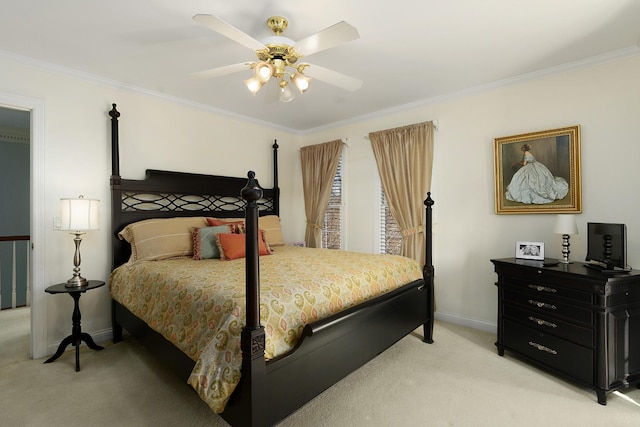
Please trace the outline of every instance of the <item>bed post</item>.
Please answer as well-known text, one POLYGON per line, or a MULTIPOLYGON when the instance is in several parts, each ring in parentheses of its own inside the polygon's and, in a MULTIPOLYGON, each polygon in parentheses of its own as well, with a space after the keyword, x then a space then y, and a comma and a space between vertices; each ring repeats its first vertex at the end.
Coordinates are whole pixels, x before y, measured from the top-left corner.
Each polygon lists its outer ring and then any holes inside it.
POLYGON ((262 197, 263 192, 256 180, 254 171, 249 171, 247 184, 240 193, 247 203, 245 208, 246 248, 246 322, 241 335, 242 365, 242 376, 238 387, 241 397, 237 398, 242 402, 242 408, 230 415, 233 420, 226 420, 232 424, 259 426, 266 424, 266 365, 264 357, 265 341, 265 329, 260 323, 260 306, 258 224, 258 206, 257 201, 262 197), (235 419, 236 415, 241 419, 235 419))
POLYGON ((273 151, 273 171, 274 175, 273 180, 274 194, 274 198, 273 202, 275 215, 280 215, 279 210, 279 199, 280 197, 278 181, 278 149, 279 147, 277 143, 277 139, 274 139, 274 144, 272 145, 273 151))
POLYGON ((425 264, 423 270, 423 275, 428 292, 428 308, 429 318, 428 322, 423 325, 424 329, 424 342, 429 343, 433 343, 434 311, 435 311, 434 296, 434 267, 432 261, 432 208, 434 202, 429 191, 427 197, 424 203, 426 210, 425 252, 425 264))
POLYGON ((118 120, 119 116, 120 118, 120 113, 117 111, 115 103, 112 103, 112 108, 109 112, 111 119, 111 130, 112 144, 111 148, 112 158, 112 180, 114 176, 120 176, 119 171, 119 143, 118 120))
MULTIPOLYGON (((116 108, 115 102, 109 112, 111 119, 111 143, 112 165, 112 173, 110 179, 111 195, 111 199, 112 206, 118 206, 121 202, 121 177, 119 171, 119 143, 118 120, 120 114, 116 108)), ((123 330, 121 325, 116 322, 115 311, 115 305, 112 300, 112 326, 113 342, 118 342, 122 341, 122 336, 123 330)), ((112 227, 116 224, 120 224, 120 209, 116 209, 112 208, 112 217, 111 221, 112 227)), ((112 268, 115 268, 116 258, 116 253, 115 246, 112 242, 112 268)), ((115 232, 117 231, 112 229, 112 239, 116 239, 115 232)))

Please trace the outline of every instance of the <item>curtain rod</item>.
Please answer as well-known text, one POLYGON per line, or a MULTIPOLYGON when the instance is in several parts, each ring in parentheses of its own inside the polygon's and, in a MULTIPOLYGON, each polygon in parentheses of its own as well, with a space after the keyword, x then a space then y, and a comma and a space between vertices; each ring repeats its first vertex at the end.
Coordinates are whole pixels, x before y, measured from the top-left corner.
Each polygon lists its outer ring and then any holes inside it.
MULTIPOLYGON (((430 121, 433 123, 434 129, 437 132, 439 129, 439 122, 440 121, 436 120, 438 119, 430 121)), ((365 139, 369 139, 369 134, 365 134, 364 137, 365 139)))
MULTIPOLYGON (((342 137, 344 138, 340 138, 340 140, 343 144, 345 146, 348 148, 349 148, 349 143, 348 145, 349 139, 346 137, 342 137)), ((300 152, 303 147, 299 147, 297 150, 300 152)), ((322 144, 321 142, 320 144, 322 144)), ((315 143, 314 145, 316 145, 315 143)))

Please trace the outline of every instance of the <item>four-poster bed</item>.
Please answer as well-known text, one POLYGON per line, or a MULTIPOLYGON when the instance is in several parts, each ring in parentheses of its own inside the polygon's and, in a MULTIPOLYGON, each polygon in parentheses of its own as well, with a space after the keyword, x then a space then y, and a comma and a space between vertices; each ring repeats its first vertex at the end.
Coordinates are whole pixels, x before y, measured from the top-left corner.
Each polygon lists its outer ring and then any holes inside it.
MULTIPOLYGON (((273 287, 269 287, 269 269, 288 249, 284 246, 273 251, 274 255, 260 256, 264 237, 261 220, 278 215, 280 209, 278 180, 277 143, 273 143, 274 188, 261 189, 252 171, 242 178, 153 170, 148 170, 143 181, 120 178, 118 119, 120 115, 114 103, 110 112, 112 128, 112 173, 111 177, 112 211, 113 272, 110 287, 112 294, 112 313, 114 342, 122 340, 123 328, 141 341, 170 367, 194 386, 192 370, 202 362, 173 341, 171 334, 158 332, 163 327, 149 327, 163 321, 141 320, 140 312, 148 311, 155 297, 165 312, 174 311, 160 300, 166 296, 149 296, 139 305, 125 303, 135 298, 134 291, 120 295, 116 292, 126 287, 127 279, 118 279, 116 273, 127 270, 137 275, 135 268, 147 268, 155 261, 131 262, 142 250, 142 243, 122 239, 133 227, 156 222, 163 219, 220 218, 243 220, 246 260, 240 260, 246 280, 242 294, 245 303, 228 311, 244 314, 239 335, 241 358, 239 381, 220 415, 232 425, 273 425, 419 327, 423 327, 425 342, 432 343, 434 302, 434 272, 431 255, 432 239, 431 211, 433 203, 429 195, 426 201, 426 264, 418 269, 418 275, 394 288, 338 310, 332 310, 328 317, 313 319, 299 327, 300 336, 288 351, 265 358, 271 347, 261 320, 261 311, 270 310, 260 287, 261 282, 274 294, 273 287), (263 263, 266 268, 261 277, 260 268, 263 263)), ((191 297, 178 279, 163 287, 175 288, 191 297)), ((216 260, 218 264, 199 260, 201 266, 231 266, 231 262, 216 260)), ((311 267, 312 261, 304 274, 323 274, 311 267)), ((349 254, 323 250, 345 258, 349 254)), ((147 278, 154 275, 145 270, 139 274, 147 278)), ((324 251, 310 248, 295 248, 304 251, 324 251)), ((187 335, 191 332, 177 332, 176 336, 187 335)), ((321 309, 311 307, 310 312, 315 313, 321 309)), ((196 349, 198 354, 208 350, 196 349)), ((269 302, 276 308, 279 303, 269 302)), ((267 325, 268 333, 274 328, 267 325)), ((202 295, 199 289, 194 295, 202 295)))

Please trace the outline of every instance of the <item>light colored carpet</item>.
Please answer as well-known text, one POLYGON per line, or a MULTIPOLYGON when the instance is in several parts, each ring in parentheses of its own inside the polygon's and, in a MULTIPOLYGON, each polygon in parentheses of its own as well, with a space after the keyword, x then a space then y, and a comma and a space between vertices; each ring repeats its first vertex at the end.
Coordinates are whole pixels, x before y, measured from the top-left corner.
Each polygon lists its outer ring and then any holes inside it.
MULTIPOLYGON (((405 338, 368 364, 331 388, 282 422, 279 426, 493 426, 584 426, 599 425, 640 426, 640 390, 634 388, 610 394, 607 406, 598 405, 594 391, 565 381, 532 367, 510 355, 499 357, 494 346, 495 335, 438 321, 435 327, 434 344, 428 345, 420 341, 420 330, 405 338)), ((17 316, 1 312, 0 318, 0 423, 5 426, 227 426, 224 421, 208 409, 191 388, 166 371, 147 350, 131 338, 119 344, 103 343, 105 350, 98 352, 83 345, 81 349, 81 372, 74 372, 74 355, 71 348, 53 364, 42 364, 43 360, 28 360, 28 320, 18 329, 9 325, 17 316)))

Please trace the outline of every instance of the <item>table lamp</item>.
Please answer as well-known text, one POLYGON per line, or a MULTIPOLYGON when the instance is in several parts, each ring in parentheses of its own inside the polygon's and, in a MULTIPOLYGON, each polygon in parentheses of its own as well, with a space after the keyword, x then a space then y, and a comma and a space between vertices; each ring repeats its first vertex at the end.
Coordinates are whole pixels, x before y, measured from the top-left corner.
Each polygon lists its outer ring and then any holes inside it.
POLYGON ((576 223, 575 215, 569 214, 565 214, 561 215, 558 215, 555 226, 554 233, 558 234, 562 234, 562 240, 563 238, 562 247, 562 254, 563 258, 559 261, 566 264, 570 263, 569 259, 569 255, 570 251, 569 248, 570 244, 569 243, 570 235, 578 234, 578 231, 576 223))
POLYGON ((81 236, 85 231, 98 229, 99 216, 98 214, 99 200, 95 199, 86 199, 81 195, 77 198, 61 198, 61 223, 60 230, 66 230, 75 235, 74 241, 75 247, 73 276, 66 282, 66 287, 81 287, 87 285, 87 280, 81 276, 80 271, 81 256, 80 251, 81 236))

